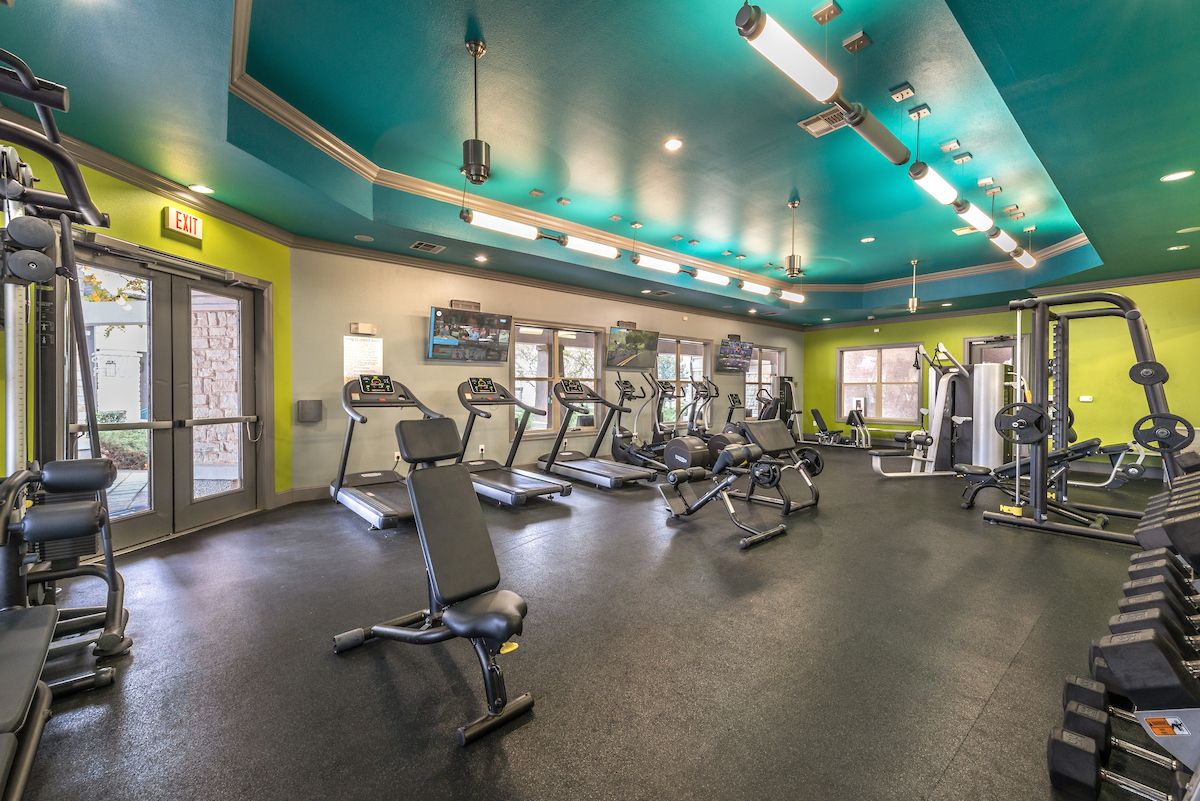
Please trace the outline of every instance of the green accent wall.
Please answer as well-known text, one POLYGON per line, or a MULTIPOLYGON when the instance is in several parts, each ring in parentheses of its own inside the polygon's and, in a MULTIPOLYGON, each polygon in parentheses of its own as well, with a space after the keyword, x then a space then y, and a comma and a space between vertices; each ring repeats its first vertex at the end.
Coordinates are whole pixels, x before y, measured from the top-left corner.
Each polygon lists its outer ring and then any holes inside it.
MULTIPOLYGON (((272 284, 274 359, 274 489, 276 493, 290 490, 292 485, 292 368, 290 270, 290 251, 288 247, 178 202, 140 188, 104 173, 84 167, 84 177, 94 200, 100 209, 110 215, 112 226, 99 232, 122 240, 267 281, 272 284), (162 208, 168 204, 184 209, 203 218, 204 233, 203 242, 194 244, 164 235, 162 229, 162 208)), ((40 180, 39 188, 61 192, 52 166, 34 154, 22 153, 40 180)), ((0 391, 0 415, 3 401, 0 391)))
MULTIPOLYGON (((1106 444, 1130 441, 1134 422, 1147 413, 1144 390, 1128 378, 1128 370, 1135 361, 1126 326, 1117 318, 1073 321, 1071 328, 1071 405, 1076 413, 1076 429, 1081 437, 1100 437, 1106 444), (1078 402, 1079 395, 1093 395, 1093 403, 1078 402)), ((804 385, 805 431, 815 431, 808 410, 816 406, 834 428, 837 348, 842 347, 922 341, 931 353, 939 340, 961 359, 964 339, 1015 333, 1015 313, 1005 312, 894 322, 876 322, 854 327, 809 329, 804 338, 804 385)), ((1196 353, 1200 351, 1200 278, 1118 287, 1107 290, 1131 297, 1143 313, 1149 327, 1157 358, 1172 374, 1165 388, 1172 411, 1200 426, 1200 370, 1196 370, 1196 353)), ((1023 327, 1026 333, 1031 318, 1027 313, 1023 327)))

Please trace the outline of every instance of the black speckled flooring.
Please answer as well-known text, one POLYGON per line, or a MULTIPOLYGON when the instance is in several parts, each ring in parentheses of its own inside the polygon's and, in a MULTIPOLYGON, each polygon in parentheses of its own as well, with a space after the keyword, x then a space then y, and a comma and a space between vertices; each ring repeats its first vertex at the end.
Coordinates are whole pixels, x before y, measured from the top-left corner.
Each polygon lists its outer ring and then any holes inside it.
MULTIPOLYGON (((332 634, 418 608, 424 604, 423 568, 414 532, 369 533, 352 513, 324 502, 299 505, 154 546, 123 558, 135 650, 119 661, 117 686, 61 701, 46 731, 27 799, 490 799, 554 801, 569 799, 965 799, 1005 801, 1052 798, 1044 767, 1045 734, 1060 716, 1061 677, 1085 670, 1086 645, 1106 628, 1131 548, 987 525, 959 505, 956 479, 885 480, 874 476, 863 452, 826 448, 820 509, 791 515, 788 535, 743 553, 719 503, 687 521, 666 524, 658 492, 648 486, 610 493, 579 486, 571 497, 517 511, 490 508, 487 515, 506 586, 526 596, 531 610, 519 652, 502 658, 511 694, 532 690, 538 705, 525 721, 464 750, 455 745, 453 729, 483 711, 482 685, 471 649, 463 640, 425 647, 379 642, 338 657, 329 649, 332 634)), ((1110 503, 1153 491, 1149 485, 1105 496, 1110 503)), ((748 518, 768 524, 775 512, 757 508, 748 518)))

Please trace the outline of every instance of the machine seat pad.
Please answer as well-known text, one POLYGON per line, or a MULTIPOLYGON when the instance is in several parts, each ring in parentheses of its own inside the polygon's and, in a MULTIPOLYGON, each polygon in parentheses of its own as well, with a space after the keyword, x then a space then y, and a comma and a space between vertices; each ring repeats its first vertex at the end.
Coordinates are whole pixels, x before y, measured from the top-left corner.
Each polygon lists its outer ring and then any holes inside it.
POLYGON ((1100 453, 1104 455, 1116 455, 1125 453, 1131 450, 1130 446, 1125 443, 1111 445, 1101 446, 1100 453))
POLYGON ((955 472, 970 476, 987 476, 992 473, 992 469, 982 465, 964 464, 955 464, 954 467, 955 472))
POLYGON ((500 583, 500 573, 486 523, 467 467, 463 463, 413 469, 406 479, 416 524, 435 598, 439 605, 452 605, 495 589, 500 583))
POLYGON ((868 455, 872 457, 911 457, 911 453, 905 449, 893 448, 875 449, 868 451, 868 455))
POLYGON ((22 534, 27 541, 42 542, 76 538, 96 534, 104 520, 104 515, 100 502, 93 500, 83 500, 40 504, 28 509, 22 521, 22 534))
POLYGON ((0 612, 0 733, 13 733, 22 726, 41 675, 58 618, 58 609, 51 605, 13 609, 0 612))
POLYGON ((6 787, 6 781, 16 754, 19 742, 15 735, 11 733, 5 732, 0 735, 0 777, 6 777, 0 780, 0 791, 6 787))
POLYGON ((767 455, 776 456, 782 455, 796 448, 796 443, 786 423, 778 419, 758 421, 746 421, 743 425, 743 432, 749 441, 757 446, 767 455))
POLYGON ((527 613, 527 603, 519 594, 508 590, 495 590, 460 601, 445 609, 441 621, 456 635, 463 638, 482 638, 498 642, 505 642, 512 636, 522 632, 524 618, 527 613))

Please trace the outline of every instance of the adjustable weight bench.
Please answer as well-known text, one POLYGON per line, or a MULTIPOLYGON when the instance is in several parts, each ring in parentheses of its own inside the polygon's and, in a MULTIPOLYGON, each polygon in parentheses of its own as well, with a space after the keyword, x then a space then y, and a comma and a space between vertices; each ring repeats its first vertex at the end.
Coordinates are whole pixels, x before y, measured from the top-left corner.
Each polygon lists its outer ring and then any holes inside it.
MULTIPOLYGON (((967 479, 962 508, 967 509, 973 508, 977 495, 987 489, 993 489, 1010 494, 1014 493, 1018 477, 1028 480, 1030 460, 1024 459, 1019 462, 1011 461, 993 469, 981 465, 959 464, 954 465, 955 472, 967 479), (1018 463, 1021 469, 1018 475, 1018 463)), ((1051 451, 1047 457, 1047 482, 1052 483, 1074 461, 1101 454, 1101 439, 1094 438, 1072 444, 1068 447, 1051 451)), ((1107 522, 1105 514, 1089 515, 1067 504, 1047 499, 1047 508, 1071 520, 1097 528, 1103 527, 1107 522)), ((1030 491, 1024 487, 1019 494, 1022 504, 1030 503, 1030 491)))
POLYGON ((46 721, 50 718, 51 689, 40 679, 58 620, 58 610, 51 605, 0 610, 0 798, 14 801, 22 797, 46 721))
POLYGON ((353 629, 334 637, 334 653, 340 654, 377 638, 417 644, 432 644, 458 637, 470 640, 481 665, 488 704, 487 714, 457 730, 459 745, 465 745, 519 717, 534 706, 533 696, 527 692, 509 701, 497 656, 517 647, 508 640, 521 633, 528 606, 522 597, 508 590, 498 590, 500 573, 482 510, 467 466, 460 463, 441 465, 435 463, 457 458, 461 451, 461 440, 454 420, 441 418, 399 421, 395 429, 401 457, 413 467, 406 479, 417 530, 427 570, 429 607, 376 625, 353 629))
POLYGON ((785 516, 792 512, 817 506, 820 493, 811 479, 823 470, 823 459, 814 448, 799 448, 786 423, 777 418, 763 421, 744 421, 738 430, 750 443, 761 449, 761 455, 751 464, 747 477, 747 489, 730 489, 728 493, 733 498, 777 506, 785 516), (793 500, 781 482, 787 471, 795 472, 806 486, 810 497, 800 503, 793 500), (778 497, 757 494, 758 489, 773 489, 778 497))

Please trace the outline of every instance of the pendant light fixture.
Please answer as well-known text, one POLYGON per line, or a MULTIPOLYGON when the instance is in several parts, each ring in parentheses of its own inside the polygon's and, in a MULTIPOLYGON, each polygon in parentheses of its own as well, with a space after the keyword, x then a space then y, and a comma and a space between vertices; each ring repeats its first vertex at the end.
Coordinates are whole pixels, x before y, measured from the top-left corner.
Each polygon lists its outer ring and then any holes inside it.
POLYGON ((791 246, 789 254, 786 258, 785 263, 785 272, 788 278, 802 278, 802 270, 801 257, 796 254, 795 240, 796 218, 796 211, 800 205, 800 201, 797 197, 790 200, 787 205, 791 210, 792 214, 791 223, 791 246))
POLYGON ((487 181, 490 175, 490 145, 479 138, 478 62, 486 52, 486 44, 481 40, 471 40, 466 43, 467 52, 472 56, 474 85, 473 89, 474 105, 474 138, 463 141, 463 161, 460 171, 471 184, 481 185, 487 181))
POLYGON ((918 259, 911 259, 912 271, 912 292, 911 296, 908 300, 907 307, 907 311, 911 314, 915 314, 919 308, 919 301, 916 290, 916 284, 918 259))

